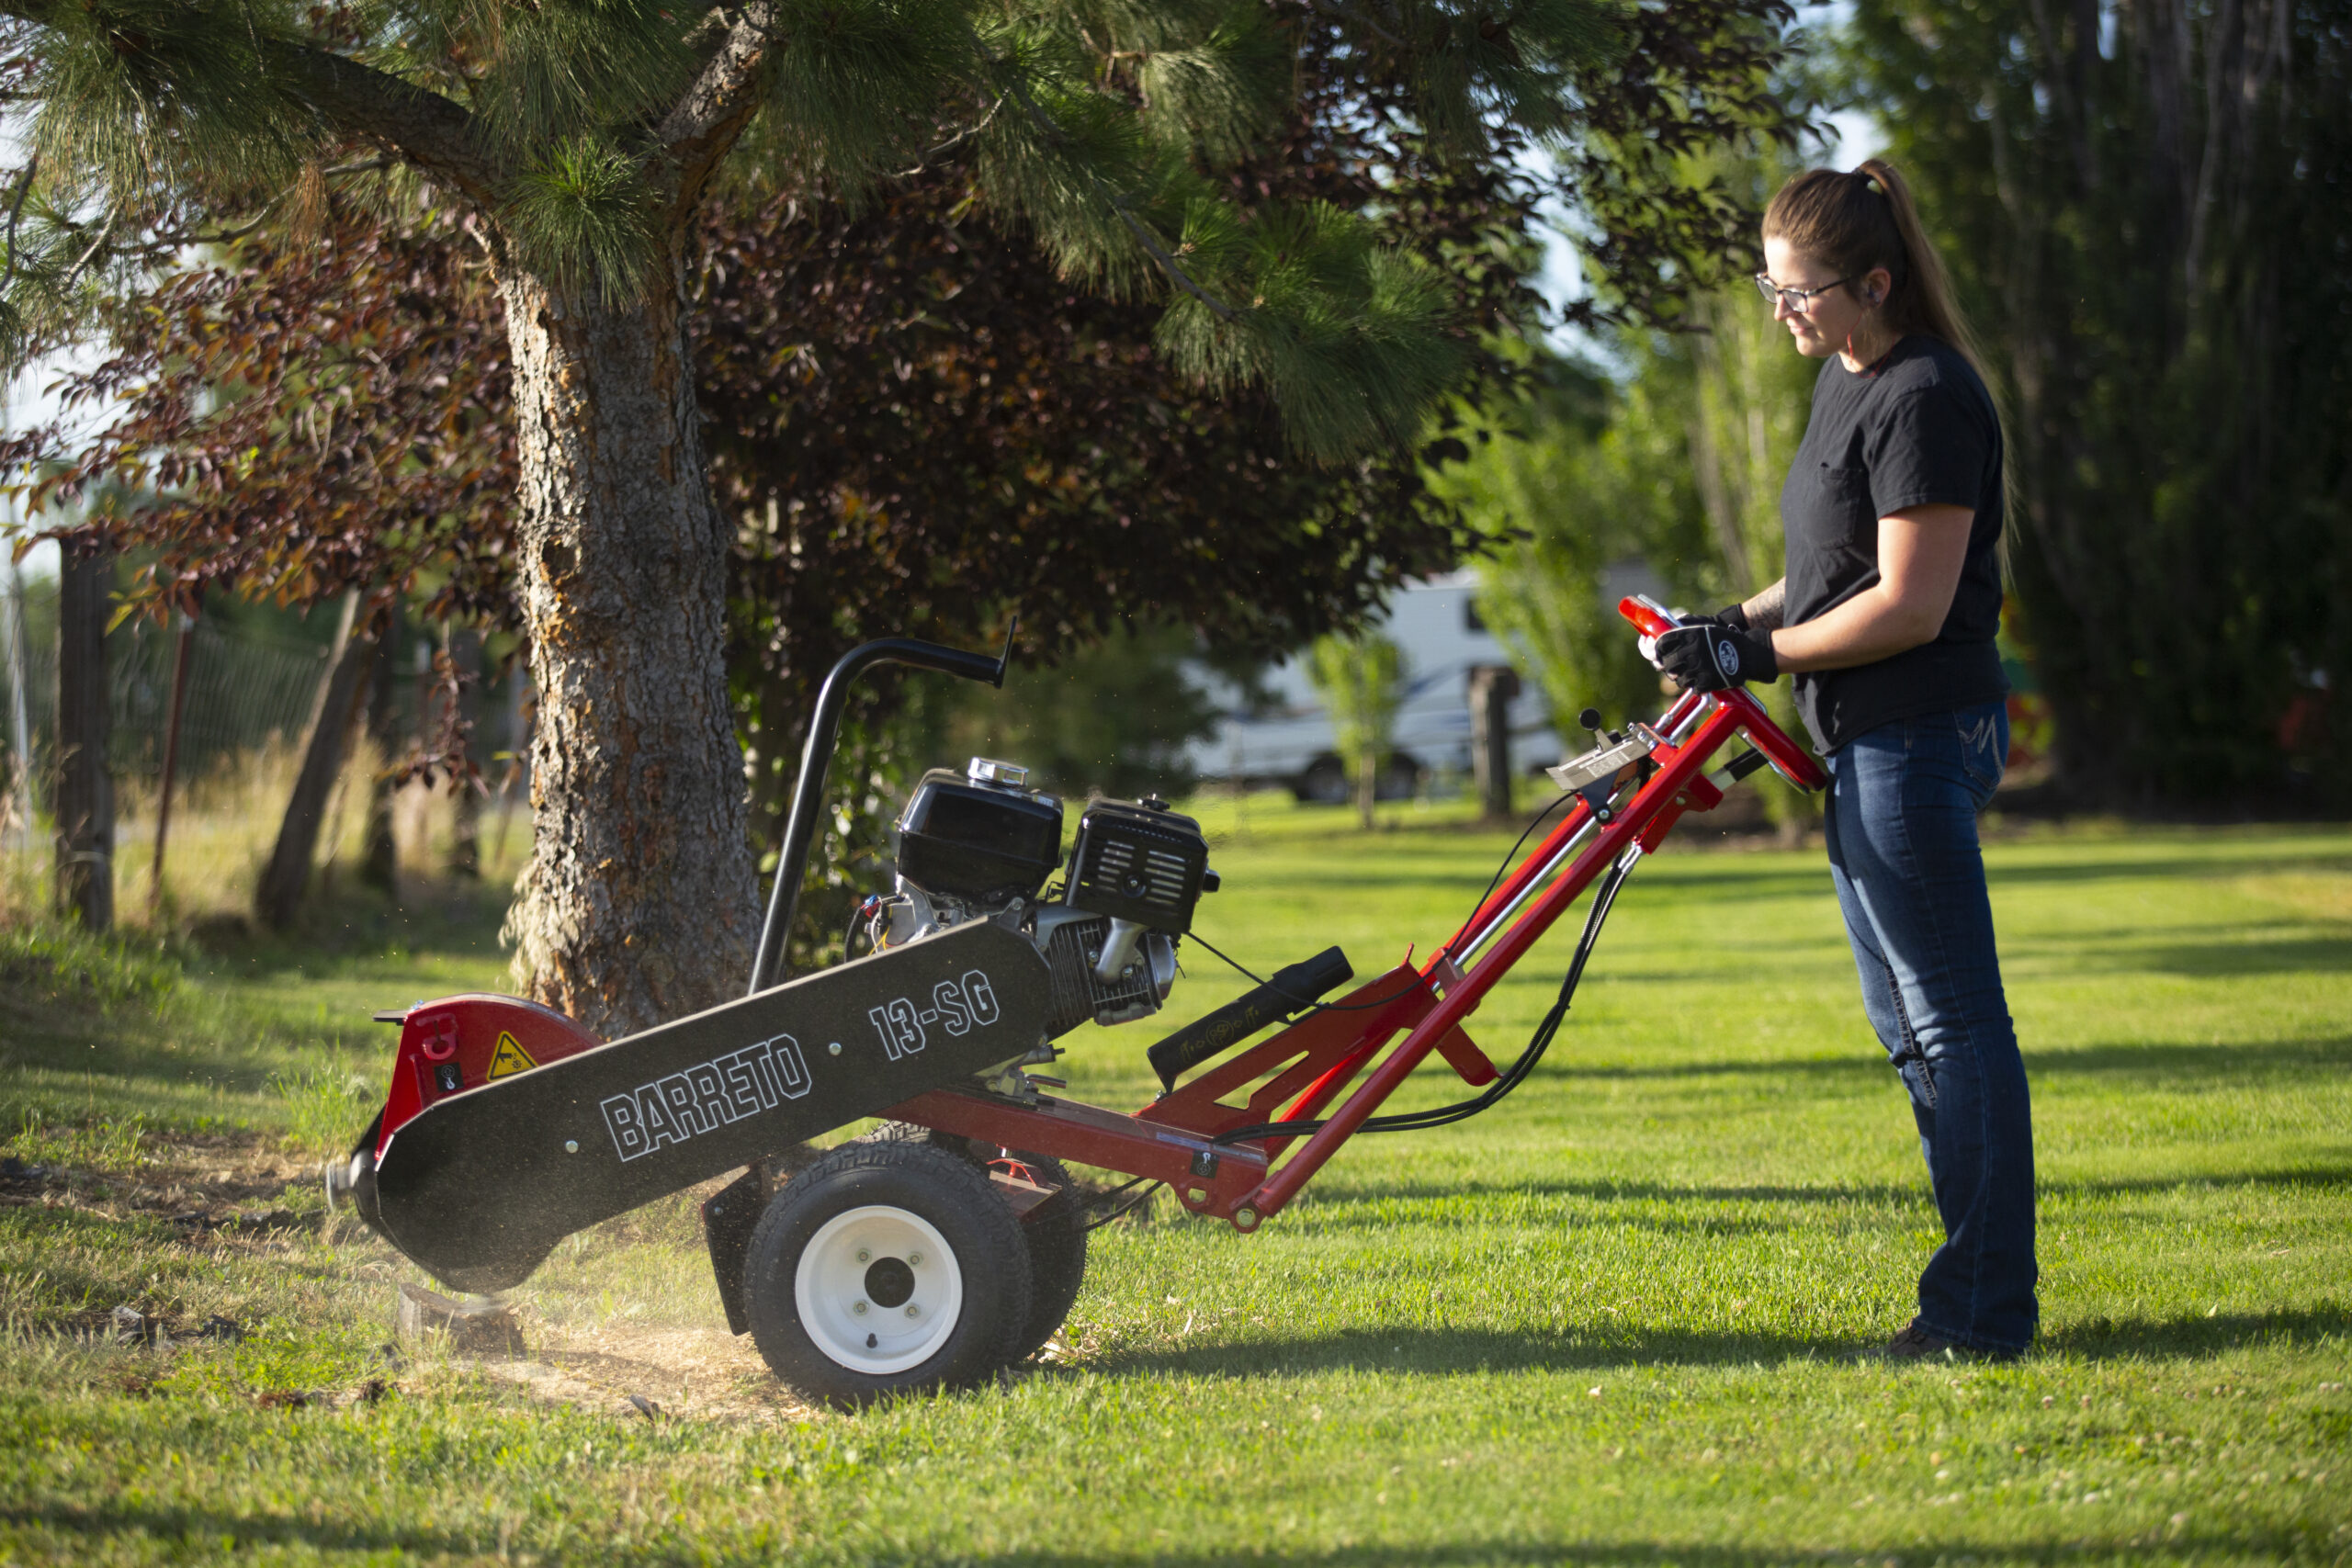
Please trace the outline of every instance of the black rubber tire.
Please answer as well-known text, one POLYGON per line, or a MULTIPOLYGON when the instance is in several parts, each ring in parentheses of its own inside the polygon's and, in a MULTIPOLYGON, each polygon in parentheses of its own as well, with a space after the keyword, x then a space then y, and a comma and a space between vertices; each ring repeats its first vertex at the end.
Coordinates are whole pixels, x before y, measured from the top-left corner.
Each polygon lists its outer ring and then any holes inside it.
POLYGON ((1317 759, 1293 784, 1294 798, 1301 804, 1339 805, 1352 799, 1352 786, 1344 764, 1338 757, 1325 756, 1317 759))
MULTIPOLYGON (((1008 1157, 1035 1170, 1057 1192, 1021 1218, 1022 1233, 1028 1246, 1032 1268, 1032 1307, 1011 1359, 1022 1361, 1043 1347, 1065 1321, 1082 1287, 1087 1260, 1086 1196, 1058 1160, 1031 1151, 1008 1151, 1008 1157)), ((983 1170, 998 1150, 975 1146, 972 1140, 909 1122, 892 1121, 859 1137, 857 1143, 929 1145, 959 1156, 983 1170)))
POLYGON ((997 1151, 993 1145, 983 1150, 976 1146, 972 1140, 918 1124, 900 1121, 887 1121, 853 1142, 866 1145, 887 1143, 925 1145, 942 1149, 983 1168, 997 1151))
POLYGON ((984 1172, 950 1152, 914 1142, 851 1142, 826 1154, 775 1196, 754 1231, 748 1252, 745 1274, 747 1313, 754 1343, 778 1380, 812 1399, 853 1409, 894 1393, 967 1387, 985 1381, 1023 1353, 1014 1348, 1031 1318, 1032 1291, 1029 1250, 1012 1210, 993 1192, 984 1172), (929 1224, 946 1243, 962 1278, 962 1305, 954 1327, 933 1353, 917 1365, 874 1373, 847 1364, 825 1351, 800 1323, 795 1282, 803 1252, 825 1224, 848 1211, 871 1205, 900 1209, 929 1224))
POLYGON ((1039 1155, 1017 1151, 1012 1156, 1058 1190, 1022 1218, 1021 1230, 1028 1245, 1033 1287, 1031 1311, 1016 1343, 1015 1361, 1026 1359, 1043 1347, 1065 1321, 1082 1287, 1087 1262, 1088 1238, 1083 1194, 1060 1162, 1039 1155))
POLYGON ((1376 779, 1375 798, 1381 802, 1413 798, 1419 789, 1423 770, 1418 761, 1406 753, 1398 752, 1391 756, 1376 779))

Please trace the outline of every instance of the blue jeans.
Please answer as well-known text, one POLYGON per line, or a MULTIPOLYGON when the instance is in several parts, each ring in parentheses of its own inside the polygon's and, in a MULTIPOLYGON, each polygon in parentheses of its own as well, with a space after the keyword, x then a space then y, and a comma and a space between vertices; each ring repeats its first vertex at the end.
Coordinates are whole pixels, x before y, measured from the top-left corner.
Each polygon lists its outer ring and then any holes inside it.
POLYGON ((2001 778, 2009 740, 2006 707, 1999 703, 1890 722, 1860 735, 1832 755, 1825 828, 1828 860, 1858 965, 1865 1011, 1908 1091, 1946 1239, 1930 1258, 1919 1283, 1919 1322, 1929 1332, 1982 1350, 2019 1350, 2030 1343, 2037 1326, 2034 1180, 2028 1085, 2001 980, 1975 819, 2001 778))

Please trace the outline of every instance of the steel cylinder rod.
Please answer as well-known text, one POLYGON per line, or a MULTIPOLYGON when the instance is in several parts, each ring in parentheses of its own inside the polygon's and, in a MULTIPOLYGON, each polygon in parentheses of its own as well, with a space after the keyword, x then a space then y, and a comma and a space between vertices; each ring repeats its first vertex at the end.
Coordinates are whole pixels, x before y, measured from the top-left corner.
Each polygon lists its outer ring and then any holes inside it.
POLYGON ((1605 868, 1635 844, 1659 813, 1673 807, 1675 797, 1701 773, 1708 760, 1739 730, 1744 715, 1726 705, 1709 715, 1584 853, 1528 907, 1518 921, 1490 951, 1488 960, 1460 979, 1366 1077, 1351 1096, 1250 1195, 1246 1204, 1261 1218, 1278 1213, 1416 1068, 1445 1034, 1473 1012, 1491 987, 1539 940, 1605 868))
MULTIPOLYGON (((1589 807, 1579 801, 1544 840, 1480 906, 1443 949, 1459 966, 1490 938, 1493 929, 1506 919, 1529 893, 1553 873, 1562 854, 1592 821, 1589 807)), ((1683 720, 1707 704, 1702 694, 1684 693, 1655 727, 1657 734, 1669 735, 1683 720)))

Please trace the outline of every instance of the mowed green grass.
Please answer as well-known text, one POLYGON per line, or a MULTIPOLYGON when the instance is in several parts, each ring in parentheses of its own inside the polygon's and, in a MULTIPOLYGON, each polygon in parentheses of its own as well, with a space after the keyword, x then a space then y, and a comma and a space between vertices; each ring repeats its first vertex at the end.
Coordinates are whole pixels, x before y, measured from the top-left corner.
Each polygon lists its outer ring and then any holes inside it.
MULTIPOLYGON (((200 1242, 102 1200, 0 1209, 11 1336, 0 1376, 0 1562, 347 1561, 1170 1562, 2346 1562, 2352 1551, 2352 831, 2093 829, 2003 838, 1987 853, 2011 998, 2032 1078, 2041 1184, 2043 1344, 2018 1363, 1887 1366, 1851 1359, 1906 1321, 1916 1271, 1939 1235, 1905 1099, 1867 1030, 1819 852, 1667 852, 1629 885, 1560 1039, 1534 1080, 1487 1116, 1440 1133, 1357 1139, 1286 1213, 1250 1237, 1186 1218, 1102 1229, 1063 1358, 998 1388, 840 1416, 790 1411, 644 1420, 614 1397, 555 1403, 445 1358, 381 1359, 399 1264, 365 1236, 200 1242), (155 1352, 107 1347, 71 1330, 119 1300, 250 1324, 244 1342, 155 1352), (375 1404, 264 1409, 272 1389, 349 1390, 374 1375, 396 1386, 375 1404)), ((175 1117, 315 1131, 334 1121, 337 1084, 389 1050, 356 1017, 422 992, 502 984, 477 922, 385 953, 216 966, 154 1000, 126 992, 107 1014, 51 1002, 0 1013, 0 1095, 52 1109, 21 1145, 118 1158, 132 1111, 163 1160, 175 1117)), ((1452 931, 1509 840, 1443 824, 1372 834, 1252 800, 1243 833, 1212 809, 1225 889, 1204 903, 1202 934, 1267 967, 1340 942, 1364 976, 1452 931)), ((518 1300, 534 1324, 713 1326, 719 1314, 683 1198, 568 1244, 518 1300)), ((1513 1054, 1550 1001, 1574 931, 1564 926, 1472 1022, 1490 1055, 1513 1054)), ((1125 1108, 1147 1098, 1146 1025, 1072 1037, 1072 1092, 1125 1108)), ((1219 1003, 1239 987, 1194 948, 1170 1022, 1219 1003)), ((1433 1066, 1399 1103, 1435 1103, 1462 1090, 1433 1066)))

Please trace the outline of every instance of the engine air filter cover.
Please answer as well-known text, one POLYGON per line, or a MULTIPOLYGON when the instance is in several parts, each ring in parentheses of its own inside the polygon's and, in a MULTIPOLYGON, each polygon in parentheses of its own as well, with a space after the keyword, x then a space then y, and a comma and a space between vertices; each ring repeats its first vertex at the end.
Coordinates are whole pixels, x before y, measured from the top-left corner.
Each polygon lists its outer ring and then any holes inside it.
POLYGON ((1207 846, 1195 819, 1167 809, 1103 799, 1090 806, 1081 818, 1073 852, 1066 901, 1074 908, 1180 935, 1188 930, 1206 870, 1207 846))
POLYGON ((1004 784, 973 781, 945 769, 925 773, 898 821, 899 876, 929 894, 980 904, 1035 896, 1058 863, 1064 811, 1056 797, 1004 784))

